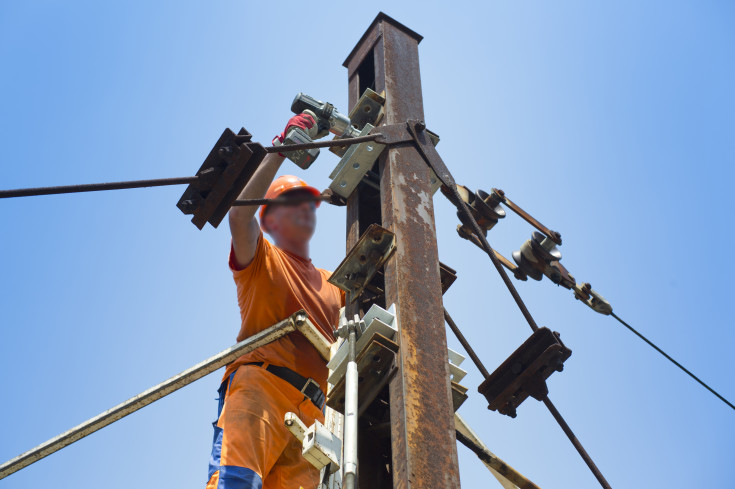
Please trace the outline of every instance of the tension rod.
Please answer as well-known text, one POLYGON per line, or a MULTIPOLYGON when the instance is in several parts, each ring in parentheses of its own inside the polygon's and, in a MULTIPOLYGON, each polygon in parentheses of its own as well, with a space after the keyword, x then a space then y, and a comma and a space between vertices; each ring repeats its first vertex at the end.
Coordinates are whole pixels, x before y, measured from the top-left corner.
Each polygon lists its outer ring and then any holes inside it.
MULTIPOLYGON (((0 199, 6 198, 75 193, 139 188, 188 184, 196 183, 200 180, 200 176, 181 177, 114 182, 31 188, 0 190, 0 199)), ((358 137, 284 146, 269 146, 264 148, 267 153, 287 152, 306 149, 341 146, 347 146, 375 140, 383 135, 379 133, 358 137)), ((253 201, 235 201, 234 205, 259 205, 273 203, 266 199, 253 199, 253 201)), ((330 198, 312 199, 329 201, 330 198)))
MULTIPOLYGON (((64 186, 42 187, 7 190, 0 190, 0 198, 8 198, 49 195, 126 189, 130 189, 162 186, 169 186, 196 183, 200 177, 196 176, 182 177, 114 182, 72 185, 64 186)), ((336 205, 341 205, 333 194, 325 194, 318 196, 279 197, 272 199, 251 199, 235 200, 231 206, 250 206, 280 204, 294 204, 304 202, 326 202, 336 205)))
MULTIPOLYGON (((611 489, 611 487, 593 461, 562 416, 546 395, 543 399, 544 404, 572 443, 573 445, 604 489, 611 489)), ((485 379, 489 378, 490 374, 474 351, 449 314, 444 308, 444 316, 451 329, 485 379)))

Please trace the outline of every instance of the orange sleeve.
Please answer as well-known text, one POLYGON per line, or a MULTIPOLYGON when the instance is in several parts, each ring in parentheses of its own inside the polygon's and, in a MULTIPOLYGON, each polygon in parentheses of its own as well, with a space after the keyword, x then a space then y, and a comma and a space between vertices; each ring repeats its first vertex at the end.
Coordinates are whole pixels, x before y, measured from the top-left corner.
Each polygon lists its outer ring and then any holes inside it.
POLYGON ((231 246, 229 255, 228 264, 230 269, 236 277, 241 276, 240 272, 243 272, 249 269, 254 269, 259 267, 265 259, 267 251, 267 242, 264 238, 262 231, 259 234, 254 257, 250 264, 244 267, 240 268, 237 263, 235 258, 234 245, 231 238, 231 246))

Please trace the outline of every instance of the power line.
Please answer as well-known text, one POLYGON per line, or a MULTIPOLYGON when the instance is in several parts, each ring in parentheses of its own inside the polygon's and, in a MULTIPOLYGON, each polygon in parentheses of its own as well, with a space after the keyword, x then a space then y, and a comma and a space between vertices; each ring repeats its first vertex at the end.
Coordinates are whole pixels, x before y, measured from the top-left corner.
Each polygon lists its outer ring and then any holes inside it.
POLYGON ((666 353, 619 317, 615 313, 611 313, 611 316, 618 320, 622 324, 639 337, 670 361, 686 373, 692 378, 716 396, 730 407, 735 409, 735 406, 713 389, 688 370, 666 353))

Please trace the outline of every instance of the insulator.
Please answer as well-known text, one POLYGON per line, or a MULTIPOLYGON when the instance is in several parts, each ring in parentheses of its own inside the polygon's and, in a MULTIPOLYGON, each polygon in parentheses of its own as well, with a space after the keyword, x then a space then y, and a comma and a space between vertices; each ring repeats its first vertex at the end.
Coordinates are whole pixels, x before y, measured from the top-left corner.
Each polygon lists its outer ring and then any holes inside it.
POLYGON ((561 258, 561 253, 554 242, 543 234, 539 232, 534 231, 531 239, 527 240, 520 248, 520 250, 512 252, 512 256, 521 271, 533 279, 538 281, 541 280, 544 274, 548 274, 550 279, 556 283, 560 283, 562 278, 561 274, 556 268, 551 266, 552 262, 558 262, 561 258))

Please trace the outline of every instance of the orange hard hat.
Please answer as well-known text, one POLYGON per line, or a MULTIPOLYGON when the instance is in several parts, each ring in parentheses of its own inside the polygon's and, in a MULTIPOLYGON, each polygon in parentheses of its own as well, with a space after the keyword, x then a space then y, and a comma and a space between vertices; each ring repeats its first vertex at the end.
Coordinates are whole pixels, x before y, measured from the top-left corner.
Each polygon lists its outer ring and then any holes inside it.
MULTIPOLYGON (((304 180, 292 175, 282 175, 274 180, 269 187, 264 198, 269 199, 276 198, 285 193, 296 190, 305 190, 314 195, 315 196, 320 196, 321 192, 315 188, 308 185, 304 180)), ((264 205, 260 207, 259 218, 262 227, 263 217, 268 206, 264 205)), ((319 207, 321 201, 315 201, 316 207, 319 207)))

